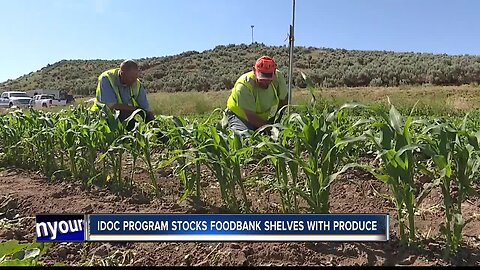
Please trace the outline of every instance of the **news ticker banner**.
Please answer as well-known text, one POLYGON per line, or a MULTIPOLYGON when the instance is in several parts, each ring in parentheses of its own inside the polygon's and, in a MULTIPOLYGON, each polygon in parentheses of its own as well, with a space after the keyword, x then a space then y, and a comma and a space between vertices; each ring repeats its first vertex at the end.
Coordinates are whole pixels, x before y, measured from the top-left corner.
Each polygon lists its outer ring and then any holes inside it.
POLYGON ((134 242, 165 241, 210 241, 214 242, 237 241, 309 242, 328 241, 389 241, 389 214, 383 214, 89 214, 85 215, 81 214, 58 215, 42 214, 36 216, 36 227, 37 241, 58 241, 62 242, 77 241, 130 241, 134 242))

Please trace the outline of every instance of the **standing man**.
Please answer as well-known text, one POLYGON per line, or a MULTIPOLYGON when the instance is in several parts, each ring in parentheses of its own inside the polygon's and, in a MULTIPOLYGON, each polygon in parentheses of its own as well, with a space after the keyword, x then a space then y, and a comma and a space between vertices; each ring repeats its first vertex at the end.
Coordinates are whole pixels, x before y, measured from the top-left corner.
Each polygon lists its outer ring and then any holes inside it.
MULTIPOLYGON (((119 110, 120 114, 119 118, 124 121, 136 110, 140 108, 144 111, 143 117, 147 123, 148 122, 154 119, 154 115, 149 109, 149 104, 146 95, 146 91, 138 78, 140 72, 138 64, 132 60, 126 60, 120 64, 120 68, 111 69, 104 72, 99 76, 96 92, 96 99, 91 109, 93 111, 97 111, 99 108, 97 104, 100 103, 106 104, 110 109, 119 110)), ((132 130, 136 123, 132 120, 127 126, 127 130, 132 130)))
MULTIPOLYGON (((275 60, 267 56, 262 56, 256 62, 251 71, 242 75, 236 82, 227 103, 227 111, 229 126, 235 131, 242 132, 246 130, 256 130, 261 127, 268 124, 273 124, 276 116, 281 108, 288 104, 288 91, 285 79, 282 74, 277 68, 275 60)), ((276 119, 281 119, 283 112, 276 119)))

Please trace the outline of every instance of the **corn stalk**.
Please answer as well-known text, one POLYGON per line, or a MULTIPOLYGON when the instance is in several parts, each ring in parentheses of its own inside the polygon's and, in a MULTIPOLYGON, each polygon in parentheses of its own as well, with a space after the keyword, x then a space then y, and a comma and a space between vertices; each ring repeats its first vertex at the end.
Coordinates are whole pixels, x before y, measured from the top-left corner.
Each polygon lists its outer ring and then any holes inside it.
POLYGON ((479 178, 480 156, 480 132, 472 132, 466 128, 467 114, 461 126, 457 128, 448 123, 443 123, 432 126, 424 131, 425 133, 431 130, 433 136, 423 136, 424 140, 428 143, 428 154, 432 158, 434 166, 434 173, 430 174, 435 178, 435 185, 439 185, 442 192, 445 211, 445 220, 440 229, 444 235, 447 243, 445 256, 448 257, 457 253, 462 239, 462 229, 474 219, 464 220, 462 209, 462 204, 468 196, 479 196, 478 192, 473 188, 474 180, 479 178))

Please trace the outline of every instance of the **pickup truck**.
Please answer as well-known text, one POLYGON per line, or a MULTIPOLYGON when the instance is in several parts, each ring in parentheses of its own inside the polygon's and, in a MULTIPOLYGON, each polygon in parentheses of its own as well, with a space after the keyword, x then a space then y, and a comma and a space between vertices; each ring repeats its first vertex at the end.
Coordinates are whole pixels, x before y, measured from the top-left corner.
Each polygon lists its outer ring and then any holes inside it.
POLYGON ((55 99, 54 95, 50 95, 43 94, 39 95, 35 95, 32 100, 31 102, 31 106, 36 107, 40 107, 45 108, 53 106, 64 106, 67 104, 67 100, 59 100, 55 99))
POLYGON ((6 107, 10 108, 14 106, 21 107, 28 107, 30 104, 32 99, 25 93, 27 92, 13 91, 6 91, 8 92, 3 92, 0 96, 0 107, 6 107))

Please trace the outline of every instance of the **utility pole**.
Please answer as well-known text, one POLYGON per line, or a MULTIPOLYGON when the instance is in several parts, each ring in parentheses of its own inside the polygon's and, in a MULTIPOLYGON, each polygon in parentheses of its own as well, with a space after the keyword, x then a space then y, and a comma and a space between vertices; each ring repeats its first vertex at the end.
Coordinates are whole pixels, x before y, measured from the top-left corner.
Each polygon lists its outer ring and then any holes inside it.
POLYGON ((252 38, 251 42, 253 45, 254 39, 254 25, 251 25, 251 40, 252 38))
MULTIPOLYGON (((294 33, 295 13, 295 0, 291 0, 293 1, 292 14, 292 24, 290 25, 289 44, 289 65, 288 86, 288 104, 290 105, 292 101, 292 91, 293 71, 293 63, 294 43, 294 33)), ((288 107, 288 113, 290 113, 290 107, 288 107)))

